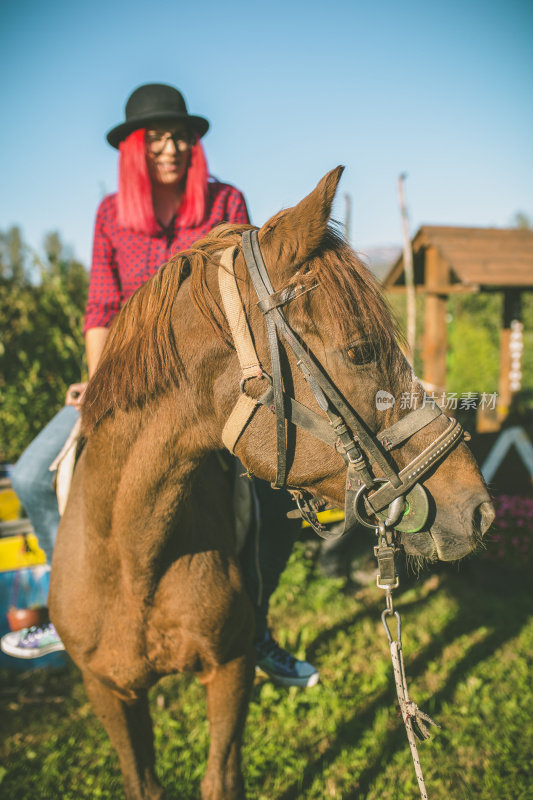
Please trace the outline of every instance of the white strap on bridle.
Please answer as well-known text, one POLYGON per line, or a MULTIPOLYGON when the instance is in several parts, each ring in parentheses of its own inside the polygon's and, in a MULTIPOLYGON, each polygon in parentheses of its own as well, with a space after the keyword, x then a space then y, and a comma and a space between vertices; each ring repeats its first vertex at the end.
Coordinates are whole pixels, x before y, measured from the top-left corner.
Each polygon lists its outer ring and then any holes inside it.
MULTIPOLYGON (((218 272, 219 287, 226 316, 232 335, 242 371, 242 383, 250 378, 260 378, 264 374, 254 346, 235 275, 234 264, 236 245, 223 251, 218 272)), ((222 438, 224 445, 232 453, 239 438, 258 406, 259 402, 242 391, 222 431, 222 438)))

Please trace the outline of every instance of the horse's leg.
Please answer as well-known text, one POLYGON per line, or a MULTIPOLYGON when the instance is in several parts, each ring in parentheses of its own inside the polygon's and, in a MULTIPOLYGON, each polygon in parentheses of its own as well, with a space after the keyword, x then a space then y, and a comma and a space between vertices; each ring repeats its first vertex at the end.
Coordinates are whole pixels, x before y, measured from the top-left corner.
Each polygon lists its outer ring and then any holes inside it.
POLYGON ((84 671, 83 677, 88 696, 97 715, 104 726, 119 757, 123 777, 124 791, 127 800, 162 800, 164 796, 163 790, 156 777, 154 769, 155 759, 152 723, 149 711, 146 692, 139 693, 136 699, 130 702, 124 701, 92 675, 84 671))
POLYGON ((207 696, 207 710, 210 728, 210 746, 206 772, 202 782, 202 800, 244 800, 245 792, 241 766, 241 744, 254 674, 254 661, 252 652, 218 667, 206 684, 207 696))

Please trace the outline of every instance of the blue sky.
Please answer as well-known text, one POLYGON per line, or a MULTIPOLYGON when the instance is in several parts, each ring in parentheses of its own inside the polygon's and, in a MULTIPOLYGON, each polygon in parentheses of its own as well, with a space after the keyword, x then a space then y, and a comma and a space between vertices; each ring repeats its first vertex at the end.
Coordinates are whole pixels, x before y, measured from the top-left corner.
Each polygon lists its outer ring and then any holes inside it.
POLYGON ((528 0, 450 0, 446 2, 330 0, 270 0, 183 2, 106 0, 87 2, 27 0, 3 5, 0 29, 0 101, 4 123, 0 130, 1 171, 0 230, 19 223, 29 244, 39 249, 44 232, 56 229, 84 262, 89 263, 94 215, 100 198, 116 187, 116 152, 105 143, 105 132, 123 119, 125 98, 140 83, 161 81, 178 86, 185 93, 190 111, 209 117, 212 127, 204 141, 212 174, 243 189, 254 223, 261 224, 282 207, 292 205, 313 188, 322 174, 339 163, 347 165, 334 215, 344 219, 344 192, 352 195, 352 244, 359 249, 402 242, 397 199, 397 175, 408 173, 406 188, 412 233, 421 223, 508 226, 519 209, 533 217, 533 4, 528 0))

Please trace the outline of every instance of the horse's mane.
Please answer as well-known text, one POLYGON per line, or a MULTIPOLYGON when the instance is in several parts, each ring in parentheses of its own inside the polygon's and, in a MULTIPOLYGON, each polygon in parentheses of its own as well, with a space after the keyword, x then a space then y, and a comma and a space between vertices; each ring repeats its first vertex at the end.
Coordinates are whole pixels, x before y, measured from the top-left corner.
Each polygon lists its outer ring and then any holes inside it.
POLYGON ((99 365, 86 390, 82 414, 82 434, 87 436, 106 415, 117 408, 125 409, 135 405, 140 406, 149 398, 160 394, 178 381, 183 370, 171 322, 172 308, 178 291, 186 278, 191 277, 191 298, 200 311, 210 322, 219 336, 230 343, 226 322, 207 286, 206 275, 207 263, 215 252, 239 243, 242 232, 252 226, 220 224, 190 249, 181 252, 164 265, 128 299, 114 320, 99 365))
MULTIPOLYGON (((233 346, 225 318, 208 288, 206 273, 208 263, 216 252, 240 243, 241 233, 252 226, 223 224, 218 226, 190 249, 175 256, 129 298, 113 322, 98 368, 88 385, 84 399, 82 434, 88 436, 100 420, 117 408, 122 409, 143 405, 148 398, 160 395, 170 386, 178 383, 183 370, 171 322, 172 308, 177 294, 185 279, 190 278, 191 299, 221 339, 233 346)), ((371 340, 386 358, 392 357, 398 335, 397 326, 371 274, 346 243, 333 229, 329 229, 320 249, 305 266, 292 277, 289 283, 318 283, 323 289, 321 300, 324 304, 324 316, 331 320, 332 332, 338 342, 345 341, 355 327, 371 340)))

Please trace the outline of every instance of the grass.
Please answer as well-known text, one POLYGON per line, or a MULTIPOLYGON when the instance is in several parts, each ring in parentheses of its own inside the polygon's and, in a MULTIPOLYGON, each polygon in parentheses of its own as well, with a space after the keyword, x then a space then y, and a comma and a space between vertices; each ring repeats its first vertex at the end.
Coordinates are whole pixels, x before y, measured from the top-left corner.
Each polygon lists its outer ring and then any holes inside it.
MULTIPOLYGON (((371 584, 361 587, 322 575, 317 564, 317 544, 299 543, 272 603, 272 624, 281 643, 320 666, 321 684, 309 690, 280 689, 257 677, 244 741, 244 764, 249 800, 407 800, 419 796, 405 732, 399 717, 387 641, 380 620, 384 594, 371 584)), ((533 743, 531 669, 533 658, 533 602, 528 568, 501 566, 479 558, 457 566, 438 565, 418 578, 404 576, 394 601, 402 616, 404 653, 410 696, 442 726, 419 750, 429 796, 433 800, 533 800, 533 743)), ((19 674, 3 672, 0 693, 0 795, 21 800, 70 800, 123 797, 117 758, 90 706, 76 668, 70 664, 60 670, 19 674)), ((191 676, 165 678, 151 692, 159 776, 171 800, 192 800, 199 797, 199 783, 205 767, 208 739, 203 690, 191 676)))

